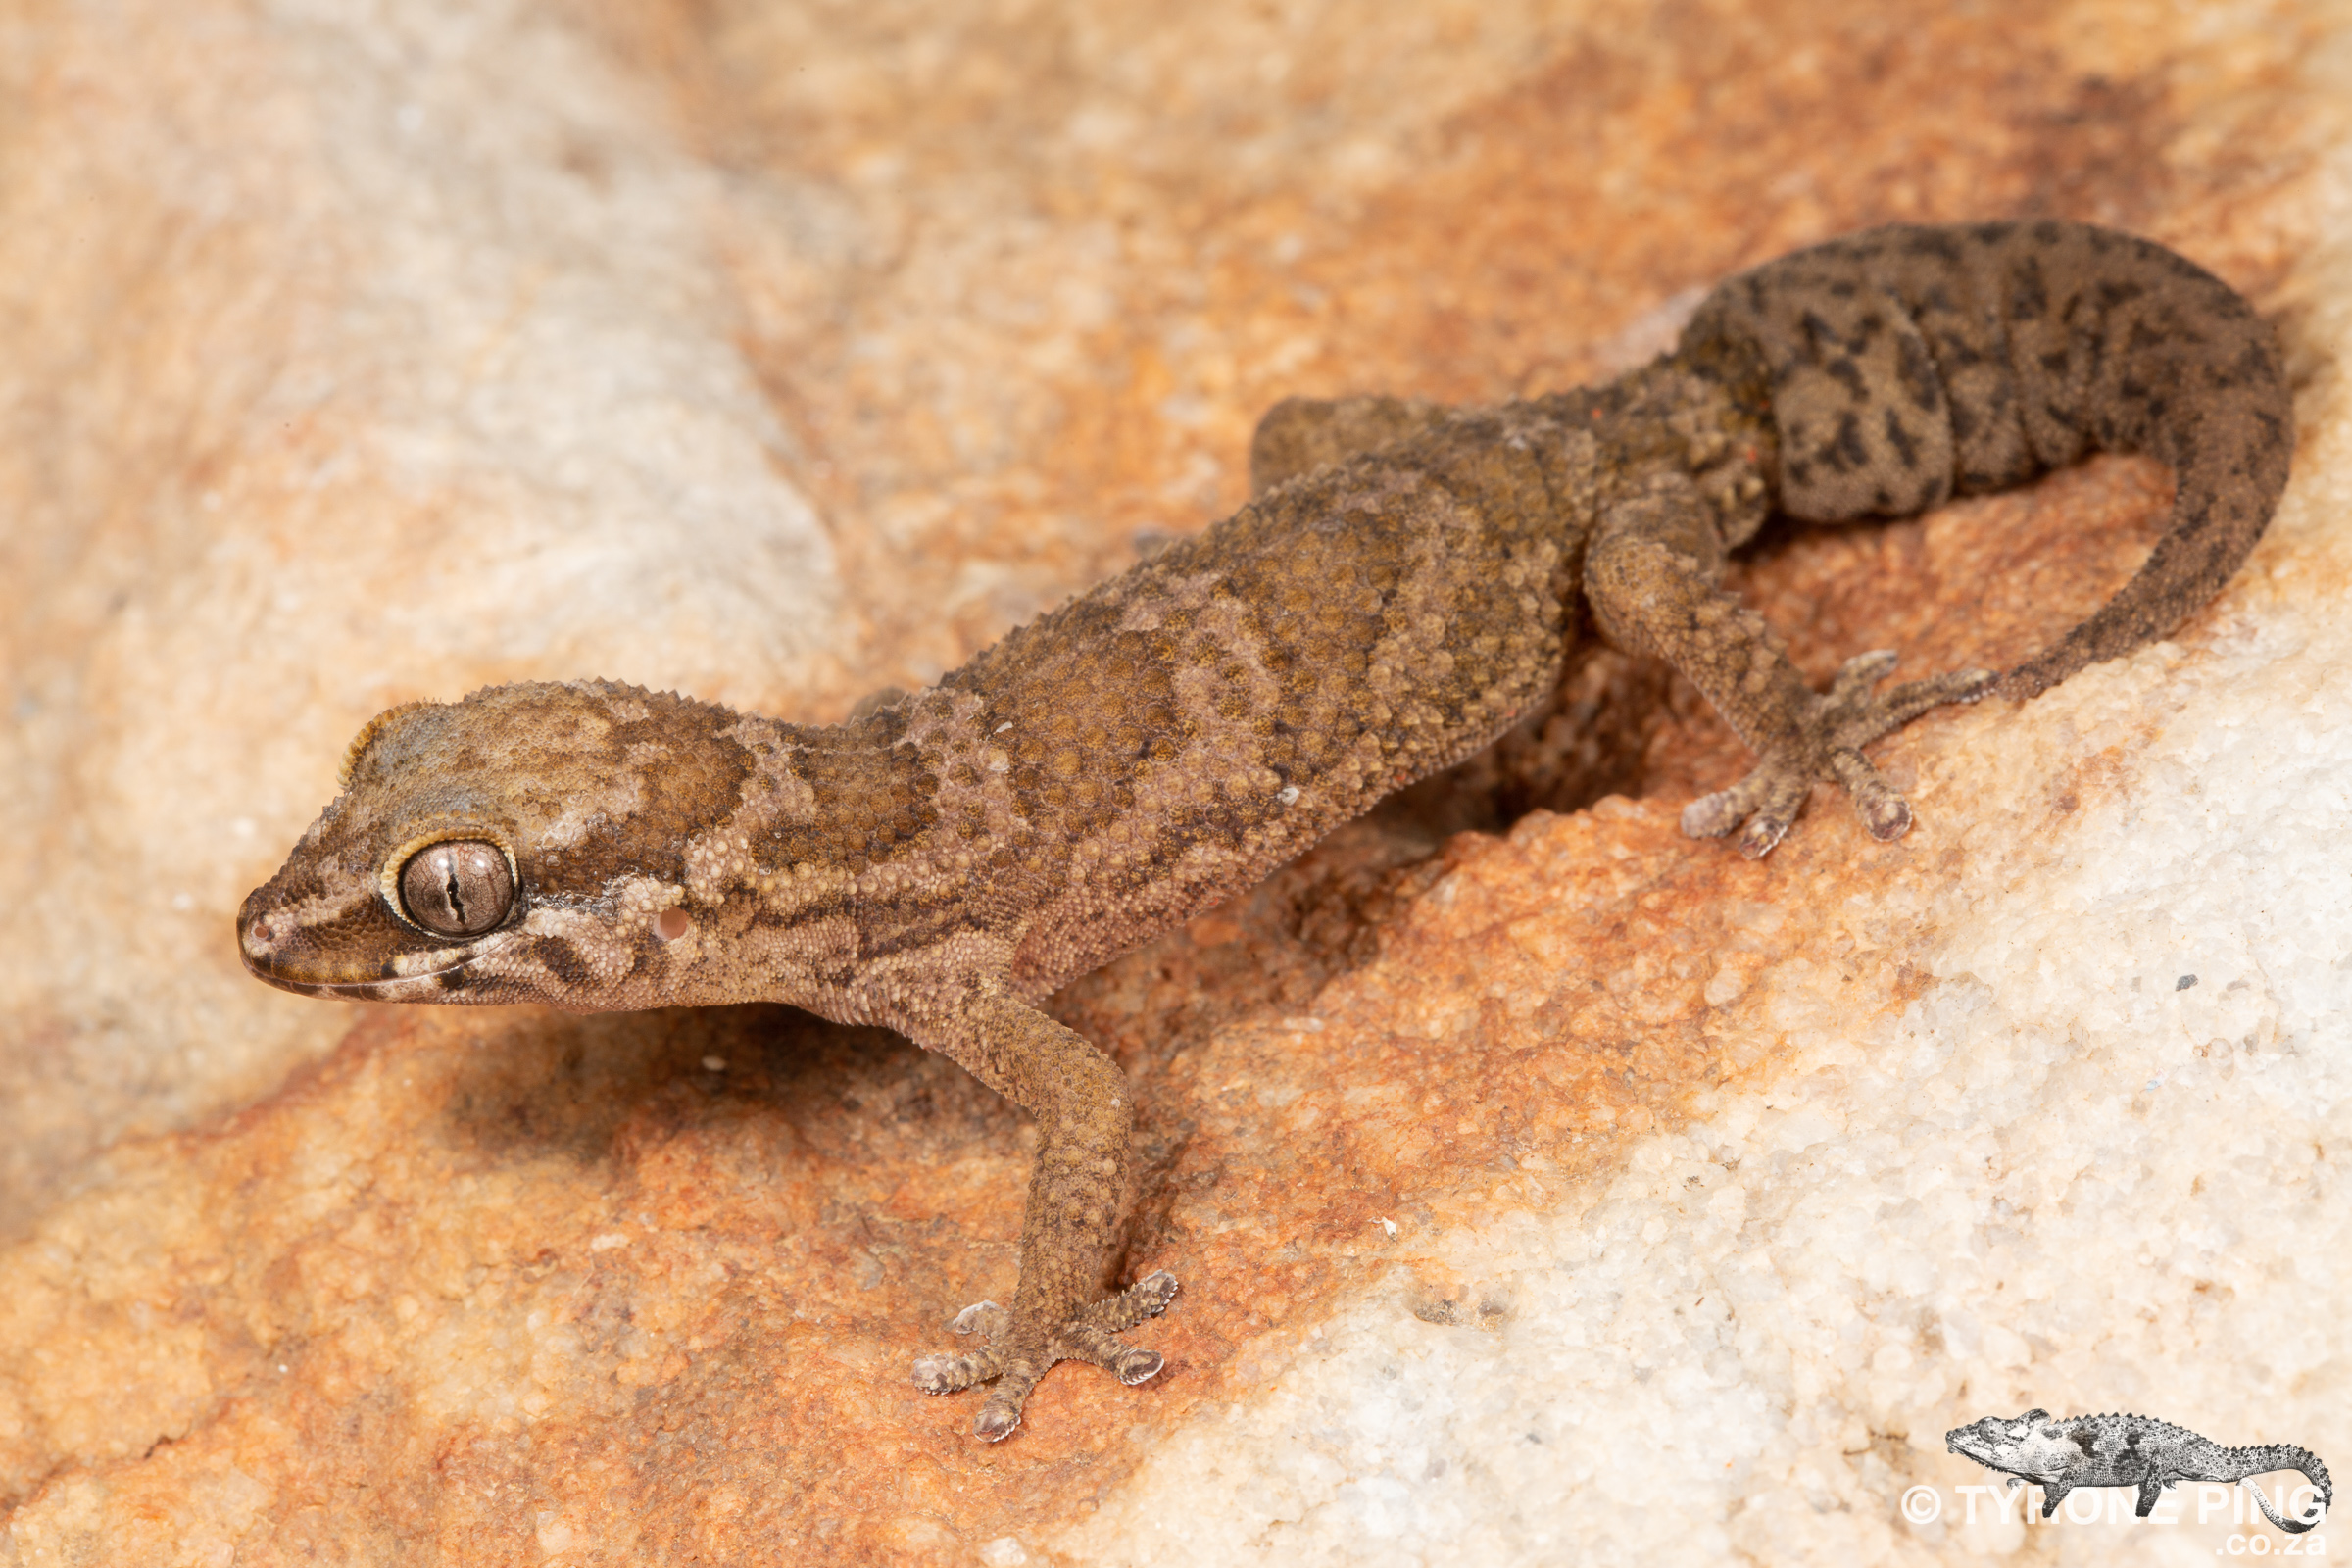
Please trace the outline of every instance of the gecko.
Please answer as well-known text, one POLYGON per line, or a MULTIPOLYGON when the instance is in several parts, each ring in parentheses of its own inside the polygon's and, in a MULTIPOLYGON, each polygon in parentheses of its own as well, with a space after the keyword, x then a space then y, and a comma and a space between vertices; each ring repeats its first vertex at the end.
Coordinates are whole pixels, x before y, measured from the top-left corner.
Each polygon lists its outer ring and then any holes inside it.
POLYGON ((2251 1489, 2262 1511, 2278 1529, 2297 1535, 2322 1521, 2331 1503, 2331 1484, 2326 1467, 2310 1450, 2287 1444, 2227 1448, 2185 1429, 2153 1418, 2119 1413, 2057 1418, 2036 1407, 2013 1419, 1988 1417, 1946 1433, 1948 1449, 2012 1477, 2011 1486, 2030 1481, 2044 1488, 2042 1516, 2047 1520, 2076 1487, 2136 1486, 2135 1516, 2148 1517, 2163 1491, 2181 1480, 2233 1483, 2273 1471, 2297 1470, 2317 1488, 2317 1509, 2300 1521, 2281 1517, 2259 1486, 2251 1489))
POLYGON ((538 1004, 578 1011, 781 1001, 843 1023, 883 1025, 950 1057, 1036 1118, 1041 1137, 1025 1199, 1012 1305, 977 1302, 952 1324, 981 1344, 916 1361, 914 1383, 935 1394, 989 1384, 973 1431, 1004 1439, 1050 1366, 1078 1359, 1141 1384, 1164 1359, 1122 1337, 1168 1306, 1178 1283, 1166 1270, 1108 1289, 1131 1175, 1132 1087, 1108 1056, 1040 1007, 1056 988, 1255 881, 1392 791, 1471 756, 1553 693, 1574 637, 1663 660, 1696 685, 1755 756, 1752 771, 1683 809, 1681 828, 1761 858, 1784 838, 1817 780, 1842 788, 1873 839, 1903 835, 1912 813, 1861 748, 1940 704, 2034 696, 2074 671, 2162 638, 2220 588, 2260 537, 2285 482, 2293 439, 2291 403, 2267 326, 2227 284, 2153 242, 2071 221, 1883 227, 1788 256, 1727 280, 1701 303, 1671 352, 1605 384, 1473 409, 1384 396, 1284 401, 1265 415, 1250 444, 1252 498, 1236 514, 1018 628, 923 691, 890 694, 835 725, 797 724, 609 681, 520 682, 386 710, 350 743, 337 795, 238 915, 241 958, 259 979, 307 996, 404 1003, 538 1004), (2084 622, 2005 672, 1966 669, 1886 687, 1893 653, 1862 653, 1816 692, 1762 618, 1717 585, 1727 556, 1778 510, 1807 521, 1916 514, 1956 496, 2017 485, 2095 450, 2150 453, 2174 473, 2172 513, 2138 571, 2084 622))

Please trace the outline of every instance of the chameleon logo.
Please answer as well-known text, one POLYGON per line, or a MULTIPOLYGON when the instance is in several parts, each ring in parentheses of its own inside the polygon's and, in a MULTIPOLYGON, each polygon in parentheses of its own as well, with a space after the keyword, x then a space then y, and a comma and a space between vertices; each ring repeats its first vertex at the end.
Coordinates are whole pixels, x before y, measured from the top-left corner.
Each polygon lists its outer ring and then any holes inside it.
POLYGON ((2180 1480, 2235 1483, 2269 1472, 2291 1470, 2302 1473, 2318 1490, 2317 1510, 2299 1521, 2281 1517, 2258 1486, 2253 1494, 2264 1514, 2280 1530, 2299 1535, 2322 1521, 2332 1498, 2327 1467, 2311 1451, 2288 1444, 2225 1447, 2180 1427, 2140 1415, 2109 1414, 2056 1418, 2035 1407, 2013 1419, 1990 1417, 1947 1432, 1948 1449, 2012 1477, 2012 1487, 2029 1481, 2044 1488, 2043 1518, 2048 1519, 2076 1487, 2136 1486, 2135 1516, 2148 1517, 2163 1491, 2180 1480))

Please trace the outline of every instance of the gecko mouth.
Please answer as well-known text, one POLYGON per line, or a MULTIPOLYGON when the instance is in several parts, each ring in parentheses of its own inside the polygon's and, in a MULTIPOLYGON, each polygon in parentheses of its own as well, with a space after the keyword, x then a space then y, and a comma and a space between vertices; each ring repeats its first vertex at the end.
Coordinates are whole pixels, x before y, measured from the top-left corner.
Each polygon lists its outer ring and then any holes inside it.
POLYGON ((477 962, 505 944, 494 939, 459 947, 397 951, 389 957, 361 956, 382 952, 379 933, 347 932, 339 919, 320 926, 307 925, 282 908, 259 913, 248 911, 239 923, 239 954, 249 973, 273 987, 299 995, 347 1000, 440 1001, 478 978, 477 962), (338 933, 355 939, 345 944, 333 940, 338 933))

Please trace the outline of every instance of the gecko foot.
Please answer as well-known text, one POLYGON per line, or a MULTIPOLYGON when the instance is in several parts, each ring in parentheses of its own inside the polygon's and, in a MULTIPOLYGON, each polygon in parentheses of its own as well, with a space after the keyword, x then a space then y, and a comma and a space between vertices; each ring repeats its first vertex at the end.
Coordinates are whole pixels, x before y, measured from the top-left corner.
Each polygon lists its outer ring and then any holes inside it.
POLYGON ((993 1343, 965 1355, 923 1355, 912 1366, 912 1382, 926 1394, 945 1395, 992 1380, 996 1385, 974 1423, 974 1433, 990 1442, 1001 1441, 1018 1427, 1026 1397, 1048 1369, 1061 1359, 1083 1360, 1110 1372, 1131 1387, 1159 1373, 1165 1361, 1158 1352, 1124 1344, 1115 1336, 1162 1312, 1179 1289, 1174 1275, 1159 1270, 1117 1294, 1088 1305, 1054 1332, 1023 1334, 1008 1309, 986 1299, 963 1308, 950 1324, 957 1335, 980 1333, 993 1343))
POLYGON ((1989 670, 1972 669, 1900 685, 1880 694, 1872 689, 1894 667, 1896 653, 1883 649, 1848 660, 1803 719, 1800 744, 1766 753, 1755 768, 1730 788, 1693 801, 1681 815, 1682 830, 1690 837, 1720 837, 1741 826, 1737 848, 1751 860, 1770 853, 1791 827, 1813 783, 1828 778, 1844 788, 1872 838, 1886 842, 1899 837, 1912 825, 1909 806, 1861 754, 1860 747, 1945 703, 1977 701, 1990 691, 1997 676, 1989 670))

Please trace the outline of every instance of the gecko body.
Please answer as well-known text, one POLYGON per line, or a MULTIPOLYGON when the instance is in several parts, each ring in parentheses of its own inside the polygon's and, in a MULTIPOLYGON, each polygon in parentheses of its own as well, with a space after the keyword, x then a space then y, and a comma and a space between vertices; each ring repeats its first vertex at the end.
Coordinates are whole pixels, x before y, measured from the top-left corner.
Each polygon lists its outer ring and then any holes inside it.
POLYGON ((2135 1515, 2148 1517, 2163 1491, 2180 1481, 2237 1483, 2261 1474, 2290 1470, 2302 1473, 2317 1491, 2316 1507, 2307 1519, 2283 1518, 2258 1486, 2251 1490, 2262 1511, 2279 1529, 2297 1535, 2323 1520, 2331 1502, 2331 1485, 2326 1466, 2311 1451, 2289 1444, 2225 1447, 2187 1430, 2147 1416, 2113 1414, 2054 1418, 2036 1407, 2013 1419, 1990 1417, 1947 1432, 1947 1447, 1986 1467, 2044 1488, 2043 1518, 2049 1518, 2075 1487, 2136 1487, 2135 1515))
POLYGON ((1607 385, 1473 411, 1383 398, 1279 405, 1260 426, 1251 453, 1255 498, 1237 514, 1009 634, 935 685, 830 726, 800 725, 608 682, 517 683, 382 713, 352 743, 340 794, 240 913, 242 957, 261 979, 308 995, 399 1002, 541 1003, 581 1010, 780 1000, 840 1021, 884 1024, 953 1057, 1040 1120, 1014 1303, 966 1313, 989 1346, 917 1363, 916 1382, 934 1393, 994 1381, 975 1430, 1001 1439, 1054 1360, 1083 1358, 1138 1383, 1162 1363, 1117 1337, 1172 1298, 1168 1274, 1102 1295, 1129 1175, 1130 1091, 1114 1064, 1037 1006, 1050 991, 1253 881, 1384 795, 1481 749, 1555 688, 1569 638, 1590 632, 1681 668, 1759 757, 1751 774, 1685 810, 1685 829, 1767 854, 1818 779, 1842 785, 1871 834, 1897 837, 1911 816, 1859 748, 1939 703, 2034 693, 2077 668, 2160 637, 2219 588, 2262 531, 2287 474, 2291 413, 2266 328, 2227 286, 2156 245, 2078 224, 1883 229, 1788 258, 1727 282, 1700 307, 1675 352, 1607 385), (1825 694, 1810 690, 1762 620, 1715 586, 1726 552, 1751 536, 1774 506, 1811 519, 1907 512, 2028 477, 2095 449, 2150 451, 2176 471, 2174 516, 2140 572, 2081 628, 2001 677, 1971 669, 1876 691, 1892 654, 1853 659, 1825 694))

